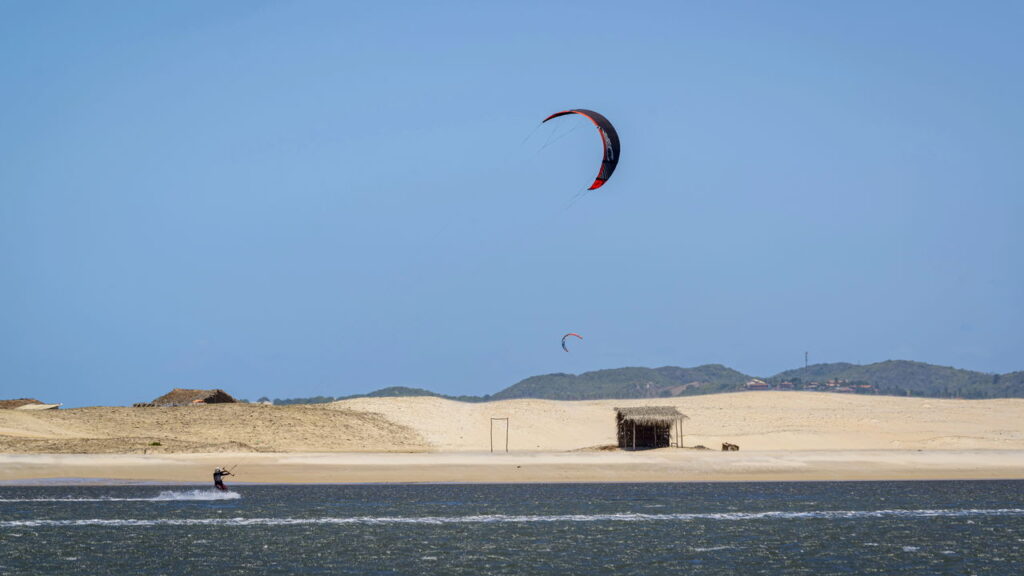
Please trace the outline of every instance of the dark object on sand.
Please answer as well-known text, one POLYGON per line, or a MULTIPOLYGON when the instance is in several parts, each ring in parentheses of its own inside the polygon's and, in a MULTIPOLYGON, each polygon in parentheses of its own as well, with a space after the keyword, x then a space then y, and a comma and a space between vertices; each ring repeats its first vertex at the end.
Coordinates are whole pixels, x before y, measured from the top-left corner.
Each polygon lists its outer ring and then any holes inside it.
POLYGON ((739 450, 739 446, 735 444, 729 443, 725 442, 727 443, 722 443, 722 451, 737 451, 739 450))

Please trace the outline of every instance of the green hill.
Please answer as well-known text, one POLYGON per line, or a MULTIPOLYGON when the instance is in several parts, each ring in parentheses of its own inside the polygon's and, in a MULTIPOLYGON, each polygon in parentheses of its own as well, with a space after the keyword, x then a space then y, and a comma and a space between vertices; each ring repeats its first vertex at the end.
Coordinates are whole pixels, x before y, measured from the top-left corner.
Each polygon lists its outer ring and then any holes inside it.
POLYGON ((666 391, 670 394, 661 393, 660 396, 670 396, 704 394, 722 392, 728 392, 740 390, 752 377, 720 364, 712 364, 691 368, 683 368, 671 366, 659 368, 656 370, 671 380, 674 384, 666 391))
POLYGON ((541 398, 563 400, 666 397, 740 390, 751 377, 721 365, 705 365, 694 368, 664 367, 656 369, 633 367, 586 372, 578 375, 559 373, 530 377, 491 396, 493 400, 517 398, 541 398))
POLYGON ((380 389, 367 394, 351 396, 343 398, 338 398, 338 400, 350 398, 365 397, 408 397, 431 396, 466 402, 478 402, 488 400, 488 396, 481 397, 477 396, 453 396, 436 393, 425 389, 399 386, 380 389))
POLYGON ((783 372, 771 378, 770 382, 789 380, 803 383, 833 379, 841 379, 853 383, 864 383, 873 384, 881 394, 898 395, 915 395, 933 397, 991 398, 996 397, 1024 397, 1024 373, 1018 372, 1002 375, 984 373, 911 361, 891 360, 883 362, 861 365, 842 363, 816 365, 783 372))
MULTIPOLYGON (((476 396, 449 396, 424 389, 397 386, 384 388, 370 393, 337 398, 323 397, 274 400, 278 404, 328 402, 348 398, 369 397, 434 396, 467 402, 478 402, 519 398, 534 398, 564 400, 671 397, 741 391, 752 377, 722 365, 713 364, 689 368, 667 366, 659 368, 628 367, 587 372, 578 375, 558 373, 529 377, 492 395, 476 396)), ((844 363, 818 364, 782 372, 765 380, 774 387, 789 381, 797 391, 816 383, 839 380, 851 385, 868 384, 867 390, 872 393, 906 396, 981 398, 1024 397, 1024 371, 1002 374, 991 374, 910 361, 891 360, 867 365, 844 363)))
POLYGON ((419 396, 441 396, 443 395, 424 389, 399 386, 394 386, 377 390, 373 392, 359 396, 372 397, 396 397, 419 396))

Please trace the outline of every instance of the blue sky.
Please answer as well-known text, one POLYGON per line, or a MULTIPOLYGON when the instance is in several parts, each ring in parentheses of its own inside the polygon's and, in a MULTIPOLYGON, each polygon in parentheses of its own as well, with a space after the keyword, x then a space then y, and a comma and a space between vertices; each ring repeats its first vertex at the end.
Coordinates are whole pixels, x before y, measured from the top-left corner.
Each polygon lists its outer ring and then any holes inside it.
POLYGON ((907 359, 993 372, 1023 370, 1024 73, 1024 8, 1016 2, 682 3, 3 2, 0 13, 0 397, 30 396, 67 405, 124 404, 151 399, 172 387, 220 387, 242 398, 353 394, 396 384, 455 394, 489 394, 534 374, 632 366, 723 364, 761 376, 811 362, 907 359), (551 112, 578 107, 601 111, 616 125, 622 141, 622 161, 608 185, 571 202, 595 176, 601 152, 595 129, 577 116, 537 126, 551 112), (571 330, 586 337, 565 354, 558 339, 571 330))

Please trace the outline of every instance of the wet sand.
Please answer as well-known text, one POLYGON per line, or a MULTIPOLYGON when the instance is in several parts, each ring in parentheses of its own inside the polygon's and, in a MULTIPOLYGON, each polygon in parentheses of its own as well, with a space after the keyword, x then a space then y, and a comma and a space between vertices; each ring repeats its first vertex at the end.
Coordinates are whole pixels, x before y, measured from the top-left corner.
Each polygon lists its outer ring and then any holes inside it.
POLYGON ((235 475, 227 480, 248 483, 383 483, 458 482, 502 483, 527 482, 678 482, 987 479, 1024 479, 1024 451, 912 451, 892 450, 715 452, 671 448, 636 452, 538 452, 515 454, 467 453, 313 453, 263 454, 241 453, 151 455, 0 455, 0 481, 89 478, 111 481, 200 482, 208 478, 215 466, 234 467, 235 475))

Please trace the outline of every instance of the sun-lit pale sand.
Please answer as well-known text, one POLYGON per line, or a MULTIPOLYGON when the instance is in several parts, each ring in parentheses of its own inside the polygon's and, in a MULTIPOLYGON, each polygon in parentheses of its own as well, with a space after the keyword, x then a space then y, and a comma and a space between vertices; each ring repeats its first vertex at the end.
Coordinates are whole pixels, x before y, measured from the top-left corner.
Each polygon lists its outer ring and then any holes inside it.
POLYGON ((1024 399, 950 400, 796 392, 749 392, 684 398, 571 402, 524 400, 471 404, 432 398, 365 398, 314 406, 215 405, 173 408, 124 408, 106 407, 45 411, 0 410, 0 481, 70 478, 180 482, 207 480, 214 466, 235 466, 237 482, 498 482, 830 480, 1024 478, 1024 399), (635 452, 616 450, 614 406, 673 405, 690 417, 683 426, 684 447, 635 452), (740 445, 740 452, 719 452, 722 441, 740 445))

